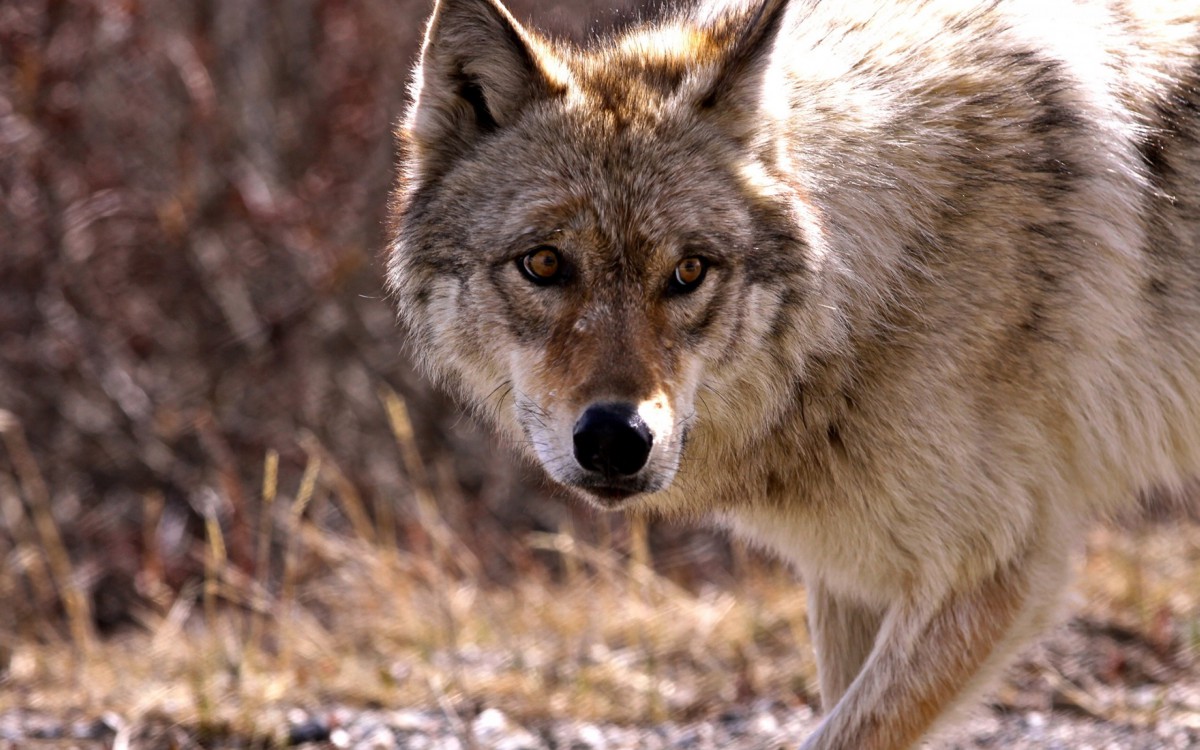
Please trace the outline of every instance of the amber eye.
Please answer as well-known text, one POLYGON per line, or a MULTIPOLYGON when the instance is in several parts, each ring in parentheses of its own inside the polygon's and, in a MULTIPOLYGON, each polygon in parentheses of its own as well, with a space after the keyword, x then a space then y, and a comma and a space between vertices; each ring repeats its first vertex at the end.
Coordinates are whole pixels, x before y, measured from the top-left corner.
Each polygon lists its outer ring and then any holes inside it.
POLYGON ((693 291, 701 284, 705 277, 708 263, 704 258, 694 256, 683 259, 676 265, 670 284, 670 290, 675 293, 687 293, 693 291))
POLYGON ((560 254, 555 248, 548 246, 540 246, 527 253, 519 259, 519 267, 528 279, 538 284, 548 284, 559 280, 562 274, 563 263, 560 254))

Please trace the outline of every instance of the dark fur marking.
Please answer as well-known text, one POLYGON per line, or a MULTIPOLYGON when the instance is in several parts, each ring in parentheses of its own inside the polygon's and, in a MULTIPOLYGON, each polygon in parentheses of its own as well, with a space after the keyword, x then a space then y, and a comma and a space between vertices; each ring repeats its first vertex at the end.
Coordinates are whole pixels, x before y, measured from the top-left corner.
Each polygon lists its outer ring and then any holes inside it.
POLYGON ((698 343, 711 328, 717 317, 717 309, 715 304, 710 303, 704 309, 699 319, 690 325, 685 330, 685 335, 688 339, 690 343, 698 343))
POLYGON ((904 256, 921 265, 925 265, 932 259, 931 248, 927 243, 906 243, 902 245, 901 251, 904 256))
POLYGON ((503 278, 504 270, 503 266, 497 265, 492 267, 488 278, 508 314, 503 317, 511 334, 520 342, 525 343, 548 336, 549 332, 545 321, 539 316, 531 315, 519 301, 520 294, 515 294, 510 285, 505 283, 503 278))
POLYGON ((731 361, 739 349, 745 325, 746 314, 746 310, 745 306, 736 306, 734 319, 730 337, 730 344, 726 348, 724 357, 722 359, 726 362, 731 361))
POLYGON ((457 279, 464 279, 469 276, 470 263, 466 260, 449 255, 427 255, 423 254, 414 257, 414 265, 421 270, 436 275, 453 277, 457 279))
POLYGON ((807 384, 802 378, 797 377, 792 380, 792 390, 796 397, 795 401, 798 406, 798 410, 801 422, 807 430, 808 426, 805 403, 807 384))
MULTIPOLYGON (((698 344, 705 336, 728 306, 731 290, 729 284, 723 284, 718 286, 716 293, 706 304, 698 319, 688 325, 684 330, 684 334, 690 344, 698 344)), ((734 333, 735 339, 743 324, 744 311, 740 306, 735 306, 734 333)))
MULTIPOLYGON (((785 281, 786 277, 801 274, 805 266, 803 260, 791 259, 787 257, 788 253, 776 251, 761 252, 756 249, 757 250, 747 253, 744 266, 746 278, 749 284, 765 286, 781 286, 785 281)), ((775 250, 778 246, 773 244, 770 249, 775 250)))
POLYGON ((1163 296, 1168 294, 1170 290, 1168 282, 1162 279, 1156 277, 1149 279, 1147 286, 1147 290, 1151 295, 1158 296, 1163 296))
POLYGON ((1176 176, 1176 169, 1170 157, 1180 145, 1195 142, 1199 136, 1195 124, 1200 118, 1200 59, 1197 59, 1187 74, 1173 87, 1164 100, 1155 103, 1153 128, 1141 139, 1138 145, 1141 159, 1153 184, 1160 189, 1172 178, 1176 176))
POLYGON ((1041 167, 1041 171, 1053 175, 1067 177, 1077 177, 1081 174, 1078 168, 1061 158, 1055 157, 1051 157, 1042 162, 1041 167))
POLYGON ((1045 319, 1042 302, 1035 302, 1031 304, 1026 316, 1018 326, 1020 334, 1024 337, 1039 337, 1044 334, 1043 327, 1045 319))
POLYGON ((1057 230, 1050 228, 1054 225, 1046 223, 1029 223, 1024 226, 1025 231, 1032 233, 1046 240, 1057 241, 1059 236, 1057 230))
POLYGON ((1004 103, 1004 99, 999 93, 991 92, 987 92, 970 96, 966 102, 966 107, 985 109, 985 114, 980 116, 981 121, 984 116, 990 116, 990 112, 1004 103))
POLYGON ((1050 292, 1056 290, 1059 286, 1059 277, 1054 273, 1045 269, 1040 268, 1035 271, 1035 275, 1037 279, 1039 289, 1045 292, 1050 292))
MULTIPOLYGON (((1053 248, 1057 254, 1064 256, 1078 252, 1078 248, 1071 239, 1077 234, 1074 223, 1066 221, 1030 222, 1024 226, 1025 231, 1037 236, 1039 242, 1044 243, 1044 247, 1053 248)), ((1034 272, 1043 288, 1054 289, 1059 288, 1060 280, 1057 273, 1045 268, 1039 268, 1034 272)))
POLYGON ((1055 101, 1056 96, 1052 95, 1038 101, 1043 106, 1040 112, 1029 124, 1030 131, 1038 135, 1044 135, 1061 132, 1065 130, 1078 130, 1083 123, 1080 117, 1073 111, 1055 101))
POLYGON ((1071 147, 1069 139, 1088 126, 1083 118, 1070 104, 1064 101, 1063 93, 1073 88, 1071 79, 1059 61, 1043 58, 1033 50, 1008 54, 1009 65, 1020 72, 1025 93, 1036 103, 1036 112, 1026 124, 1029 132, 1043 140, 1045 158, 1030 165, 1032 171, 1049 177, 1041 182, 1040 186, 1048 200, 1054 200, 1057 196, 1074 191, 1084 173, 1069 155, 1071 147))
POLYGON ((1056 153, 1033 166, 1033 170, 1044 177, 1038 182, 1038 186, 1044 199, 1051 202, 1076 190, 1084 174, 1073 162, 1068 160, 1062 146, 1056 142, 1057 138, 1049 138, 1046 147, 1056 153))
POLYGON ((443 252, 440 248, 451 248, 464 247, 464 242, 456 234, 440 232, 433 236, 424 238, 408 238, 405 243, 410 250, 413 272, 442 276, 448 275, 458 278, 468 277, 477 262, 466 253, 443 252))
POLYGON ((1061 287, 1061 282, 1058 274, 1044 268, 1038 268, 1033 271, 1032 296, 1024 317, 1016 326, 1018 339, 1027 340, 1031 339, 1048 340, 1052 337, 1046 327, 1047 321, 1047 299, 1053 297, 1061 287))
POLYGON ((716 312, 714 304, 704 307, 704 311, 696 322, 691 324, 685 332, 691 342, 694 343, 703 338, 716 321, 716 312))
POLYGON ((807 269, 805 241, 790 224, 791 220, 783 214, 779 206, 762 202, 752 207, 753 224, 759 228, 752 245, 744 249, 742 256, 742 266, 748 282, 755 285, 780 286, 785 277, 803 275, 807 269))
POLYGON ((847 412, 858 410, 858 403, 856 398, 850 390, 847 389, 842 391, 842 396, 847 412))
POLYGON ((800 306, 802 295, 795 288, 787 287, 784 292, 768 328, 768 339, 772 341, 778 341, 792 330, 790 323, 793 309, 800 306))
POLYGON ((1161 133, 1155 133, 1144 138, 1139 144, 1139 151, 1142 162, 1146 167, 1152 183, 1161 186, 1174 171, 1166 152, 1166 145, 1161 133))
POLYGON ((769 471, 765 480, 765 493, 768 498, 776 498, 782 496, 787 486, 781 477, 775 471, 769 471))
POLYGON ((840 427, 835 423, 830 423, 827 427, 827 437, 830 445, 838 454, 845 455, 847 451, 841 432, 840 427))
POLYGON ((743 305, 737 305, 734 309, 734 318, 730 333, 730 341, 726 346, 722 355, 718 362, 720 365, 729 364, 741 349, 740 345, 742 338, 742 334, 745 326, 746 312, 746 307, 743 305))

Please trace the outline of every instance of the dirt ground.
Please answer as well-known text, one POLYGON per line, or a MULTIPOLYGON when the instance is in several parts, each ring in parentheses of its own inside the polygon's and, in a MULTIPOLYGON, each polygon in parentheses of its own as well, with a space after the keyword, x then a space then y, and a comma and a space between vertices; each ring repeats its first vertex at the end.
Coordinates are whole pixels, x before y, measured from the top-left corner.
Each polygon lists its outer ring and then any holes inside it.
MULTIPOLYGON (((506 750, 602 750, 709 749, 756 750, 797 746, 817 725, 820 717, 810 706, 761 698, 703 718, 644 725, 551 718, 514 719, 498 709, 484 705, 430 708, 326 706, 289 709, 286 736, 272 739, 200 731, 162 719, 129 723, 116 711, 91 716, 70 711, 56 714, 32 709, 0 712, 0 749, 35 748, 249 748, 281 744, 302 748, 425 748, 429 750, 496 748, 506 750)), ((953 749, 979 748, 1089 750, 1151 750, 1200 747, 1200 672, 1138 635, 1109 624, 1077 619, 1059 629, 1018 664, 995 697, 944 732, 927 747, 953 749)))

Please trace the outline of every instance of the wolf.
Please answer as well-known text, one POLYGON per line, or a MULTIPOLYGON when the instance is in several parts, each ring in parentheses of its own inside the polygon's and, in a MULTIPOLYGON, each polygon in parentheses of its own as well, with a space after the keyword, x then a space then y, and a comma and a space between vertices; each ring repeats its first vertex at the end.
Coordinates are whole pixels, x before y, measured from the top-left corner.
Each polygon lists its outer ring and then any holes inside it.
POLYGON ((825 716, 804 749, 878 750, 912 747, 979 692, 1023 643, 1056 618, 1084 523, 1117 512, 1148 487, 1173 488, 1200 474, 1200 9, 1196 0, 875 0, 736 0, 698 3, 581 46, 555 41, 522 25, 496 0, 436 0, 413 81, 411 105, 397 130, 401 158, 392 203, 387 283, 418 361, 565 488, 599 508, 712 521, 789 561, 805 582, 825 716))

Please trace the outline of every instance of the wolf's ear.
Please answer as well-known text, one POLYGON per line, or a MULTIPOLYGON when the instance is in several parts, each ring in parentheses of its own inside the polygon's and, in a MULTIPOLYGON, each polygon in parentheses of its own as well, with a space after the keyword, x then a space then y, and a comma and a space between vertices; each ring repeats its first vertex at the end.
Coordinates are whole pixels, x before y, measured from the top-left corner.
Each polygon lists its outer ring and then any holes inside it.
POLYGON ((565 67, 554 58, 549 45, 522 27, 498 0, 437 0, 425 35, 421 57, 413 83, 413 102, 400 131, 421 178, 438 174, 455 159, 467 152, 480 137, 512 123, 523 108, 534 100, 565 91, 565 67))
POLYGON ((771 57, 784 22, 789 0, 753 0, 745 8, 723 15, 714 22, 711 32, 721 49, 712 76, 705 81, 695 101, 701 110, 713 112, 720 118, 742 126, 739 130, 750 128, 760 117, 764 101, 770 95, 768 78, 771 57))

